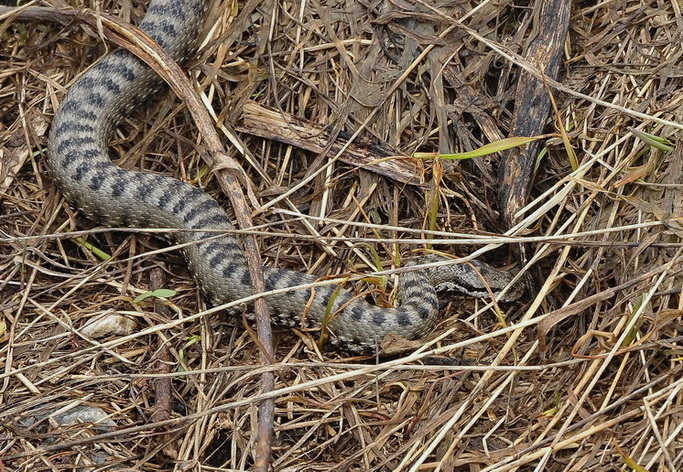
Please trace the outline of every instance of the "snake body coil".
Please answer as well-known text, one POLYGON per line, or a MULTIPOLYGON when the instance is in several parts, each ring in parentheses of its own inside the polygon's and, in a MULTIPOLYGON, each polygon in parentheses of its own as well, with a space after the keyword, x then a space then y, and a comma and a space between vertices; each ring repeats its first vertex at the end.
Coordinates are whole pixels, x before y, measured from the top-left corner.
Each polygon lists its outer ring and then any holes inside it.
MULTIPOLYGON (((127 51, 120 49, 109 54, 89 70, 71 87, 53 121, 48 144, 48 161, 54 179, 67 199, 93 219, 109 226, 180 228, 196 230, 231 230, 233 226, 223 209, 209 195, 186 183, 165 176, 122 169, 112 163, 108 154, 108 141, 118 123, 134 104, 142 102, 159 83, 157 75, 146 65, 127 51)), ((331 311, 334 315, 327 325, 333 344, 358 352, 372 350, 385 335, 392 333, 411 339, 424 335, 434 325, 439 305, 435 287, 441 284, 458 287, 468 294, 486 295, 487 291, 474 270, 466 265, 453 265, 404 273, 399 282, 399 308, 376 307, 346 291, 341 291, 334 300, 331 311)), ((188 231, 174 233, 171 238, 178 244, 190 243, 182 251, 197 282, 214 303, 221 304, 252 295, 251 282, 240 241, 232 235, 205 241, 216 232, 188 231)), ((180 60, 192 53, 205 13, 206 0, 152 0, 140 27, 173 57, 180 60)), ((288 326, 298 326, 304 311, 308 322, 320 326, 335 288, 328 285, 317 288, 308 308, 311 290, 296 290, 267 297, 274 322, 288 326)), ((315 282, 316 276, 264 267, 265 289, 270 290, 315 282)), ((503 288, 510 280, 509 275, 481 263, 475 264, 494 291, 503 288)))

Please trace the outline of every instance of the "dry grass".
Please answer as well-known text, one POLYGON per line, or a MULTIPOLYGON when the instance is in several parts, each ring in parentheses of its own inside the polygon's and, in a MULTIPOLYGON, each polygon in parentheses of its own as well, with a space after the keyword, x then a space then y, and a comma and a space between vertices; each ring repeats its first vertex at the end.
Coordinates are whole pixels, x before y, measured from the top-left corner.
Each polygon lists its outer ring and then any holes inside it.
MULTIPOLYGON (((574 3, 561 90, 553 91, 580 163, 573 172, 560 139, 549 140, 531 192, 533 200, 509 235, 528 239, 534 258, 522 269, 535 283, 523 301, 503 307, 506 327, 488 305, 466 301, 446 311, 436 340, 417 353, 375 363, 315 349, 313 333, 279 332, 276 346, 275 470, 603 471, 630 470, 628 459, 651 471, 683 471, 681 339, 681 150, 663 152, 635 137, 632 128, 674 141, 682 125, 681 65, 683 21, 677 2, 661 0, 605 0, 574 3), (451 367, 424 367, 418 360, 430 352, 457 359, 451 367)), ((243 470, 251 466, 260 394, 258 348, 237 319, 208 312, 178 253, 155 251, 164 245, 146 233, 104 231, 69 209, 48 179, 42 157, 49 122, 68 84, 104 50, 96 35, 54 24, 0 24, 0 350, 0 471, 73 470, 99 454, 112 465, 140 470, 243 470), (45 419, 40 426, 25 426, 27 417, 82 404, 99 407, 116 423, 117 435, 100 435, 87 425, 58 428, 45 419), (134 334, 91 339, 80 330, 102 312, 126 314, 138 323, 134 334), (175 294, 167 311, 133 299, 150 288, 149 269, 161 266, 175 294), (168 411, 154 410, 157 378, 172 379, 168 411), (74 238, 76 230, 87 242, 114 256, 105 263, 74 238), (148 427, 158 413, 172 419, 164 429, 148 427), (72 445, 57 449, 47 438, 72 445)), ((530 22, 537 2, 488 1, 416 2, 254 2, 246 6, 221 1, 210 41, 193 73, 228 137, 249 100, 329 126, 330 133, 359 133, 363 142, 408 155, 416 151, 463 151, 505 136, 523 46, 532 33, 530 22), (479 40, 448 18, 457 18, 484 38, 479 40)), ((240 132, 249 160, 230 147, 252 180, 263 211, 255 214, 264 261, 272 265, 322 274, 374 271, 376 253, 387 270, 401 253, 420 247, 415 234, 384 227, 428 228, 429 195, 435 186, 431 162, 421 176, 425 186, 405 185, 342 163, 331 153, 318 155, 240 132), (370 247, 364 239, 385 240, 370 247), (296 185, 314 173, 310 184, 296 185)), ((171 99, 159 99, 122 126, 112 146, 121 166, 160 172, 190 180, 219 195, 194 143, 196 134, 184 108, 171 99)), ((447 164, 439 184, 438 230, 470 234, 497 234, 495 158, 447 164)), ((441 248, 463 255, 483 247, 487 261, 505 266, 514 248, 457 238, 441 248)), ((130 0, 84 2, 138 20, 144 9, 130 0)))

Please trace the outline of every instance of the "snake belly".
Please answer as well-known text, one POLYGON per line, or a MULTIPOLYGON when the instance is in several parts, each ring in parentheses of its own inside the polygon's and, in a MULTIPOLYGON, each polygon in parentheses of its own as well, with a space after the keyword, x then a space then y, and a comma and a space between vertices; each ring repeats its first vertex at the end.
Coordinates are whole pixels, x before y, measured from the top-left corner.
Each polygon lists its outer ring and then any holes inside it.
MULTIPOLYGON (((143 102, 160 83, 158 76, 144 63, 125 50, 119 49, 107 55, 91 68, 70 88, 53 120, 48 141, 48 163, 54 180, 67 200, 95 221, 109 227, 172 228, 195 230, 174 232, 169 237, 175 243, 184 245, 183 254, 196 281, 213 303, 224 304, 252 295, 251 281, 241 243, 232 233, 216 240, 215 233, 201 230, 232 230, 233 226, 223 208, 209 195, 187 183, 166 176, 122 169, 111 162, 108 151, 108 142, 117 125, 135 104, 143 102)), ((439 308, 437 286, 457 288, 471 295, 486 296, 489 292, 476 273, 481 272, 494 292, 505 287, 511 279, 510 275, 496 270, 481 262, 475 262, 476 271, 468 265, 452 265, 406 272, 401 275, 398 287, 398 306, 394 308, 377 307, 343 289, 333 298, 334 286, 320 286, 315 289, 300 289, 266 296, 275 324, 298 327, 305 312, 306 324, 320 327, 328 312, 326 325, 333 345, 354 352, 371 352, 385 336, 392 333, 411 340, 425 335, 435 324, 439 308)), ((193 52, 206 12, 206 0, 152 0, 139 27, 179 62, 193 52)), ((303 273, 264 267, 265 286, 267 291, 316 282, 317 277, 303 273)))

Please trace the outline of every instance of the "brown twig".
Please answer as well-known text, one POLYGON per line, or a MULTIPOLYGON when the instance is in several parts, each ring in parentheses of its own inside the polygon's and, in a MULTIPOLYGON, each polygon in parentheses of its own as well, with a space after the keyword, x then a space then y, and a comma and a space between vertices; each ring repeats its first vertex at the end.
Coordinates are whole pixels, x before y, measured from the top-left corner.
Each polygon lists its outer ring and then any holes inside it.
MULTIPOLYGON (((104 36, 118 46, 125 48, 152 67, 184 102, 194 119, 208 152, 202 156, 214 173, 222 188, 230 200, 239 226, 244 229, 252 226, 251 214, 240 184, 240 179, 250 193, 248 180, 241 168, 224 150, 211 118, 206 111, 198 94, 178 64, 149 37, 136 27, 114 16, 85 9, 30 7, 19 9, 0 7, 0 16, 8 14, 11 18, 24 21, 41 20, 64 22, 78 19, 97 29, 101 24, 104 36)), ((256 452, 256 470, 268 470, 273 428, 272 424, 274 401, 270 399, 263 402, 259 409, 262 420, 259 425, 256 452)), ((259 342, 266 350, 261 357, 263 363, 268 363, 273 354, 272 335, 267 305, 263 298, 258 298, 254 303, 259 342)), ((261 293, 265 291, 257 243, 253 236, 245 236, 243 241, 254 293, 261 293)), ((274 375, 270 372, 263 374, 261 386, 264 393, 274 389, 274 375)))
POLYGON ((332 141, 333 133, 331 127, 265 106, 249 100, 243 108, 239 123, 234 127, 238 131, 292 145, 319 154, 326 151, 335 156, 345 147, 345 151, 340 154, 339 160, 353 166, 357 166, 399 182, 416 185, 420 184, 419 176, 424 173, 421 161, 414 159, 403 159, 396 157, 394 152, 375 144, 353 142, 348 144, 348 136, 339 136, 332 141))
MULTIPOLYGON (((151 422, 157 422, 166 420, 171 417, 172 407, 172 382, 170 377, 162 376, 154 380, 155 392, 155 398, 153 412, 151 416, 151 422)), ((170 365, 172 358, 170 352, 164 341, 164 331, 158 333, 159 345, 158 355, 155 364, 155 371, 163 374, 171 372, 170 365)), ((160 289, 166 286, 166 279, 164 271, 157 267, 153 267, 150 271, 149 275, 150 283, 150 290, 155 290, 160 289)), ((172 314, 170 310, 161 300, 154 298, 154 311, 165 318, 169 318, 172 314)))

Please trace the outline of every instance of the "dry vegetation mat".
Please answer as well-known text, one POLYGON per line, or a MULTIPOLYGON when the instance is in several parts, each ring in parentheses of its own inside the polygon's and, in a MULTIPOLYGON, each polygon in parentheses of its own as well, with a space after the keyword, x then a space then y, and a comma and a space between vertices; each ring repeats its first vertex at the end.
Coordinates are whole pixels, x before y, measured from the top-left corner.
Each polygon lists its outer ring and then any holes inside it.
MULTIPOLYGON (((681 262, 683 160, 679 140, 683 119, 683 17, 679 3, 666 0, 599 0, 573 2, 560 74, 545 90, 555 100, 537 156, 528 205, 517 212, 512 229, 501 223, 497 154, 461 161, 411 158, 415 152, 450 153, 469 151, 509 136, 520 70, 535 71, 536 63, 523 58, 533 38, 541 1, 347 1, 332 2, 216 1, 203 49, 188 70, 231 156, 244 168, 261 259, 267 264, 321 275, 374 274, 356 285, 380 303, 391 303, 392 269, 401 267, 406 256, 431 248, 461 256, 475 255, 495 266, 515 269, 528 291, 519 302, 498 305, 459 298, 443 305, 443 321, 429 339, 381 358, 353 358, 317 344, 318 331, 276 331, 274 365, 260 362, 260 347, 241 319, 208 308, 179 254, 147 231, 115 231, 97 226, 68 206, 49 179, 44 160, 47 130, 67 87, 109 47, 99 30, 79 21, 16 21, 8 14, 0 22, 0 471, 81 470, 247 470, 253 467, 259 404, 266 396, 274 400, 273 470, 530 471, 683 470, 683 412, 681 262), (263 393, 259 380, 265 371, 275 372, 275 390, 263 393)), ((213 172, 202 159, 203 145, 186 107, 175 96, 153 95, 117 131, 111 148, 118 166, 175 176, 205 189, 228 205, 213 172)), ((146 1, 87 0, 67 3, 114 14, 135 25, 143 15, 146 1)), ((64 0, 50 0, 39 5, 66 6, 64 0)))

